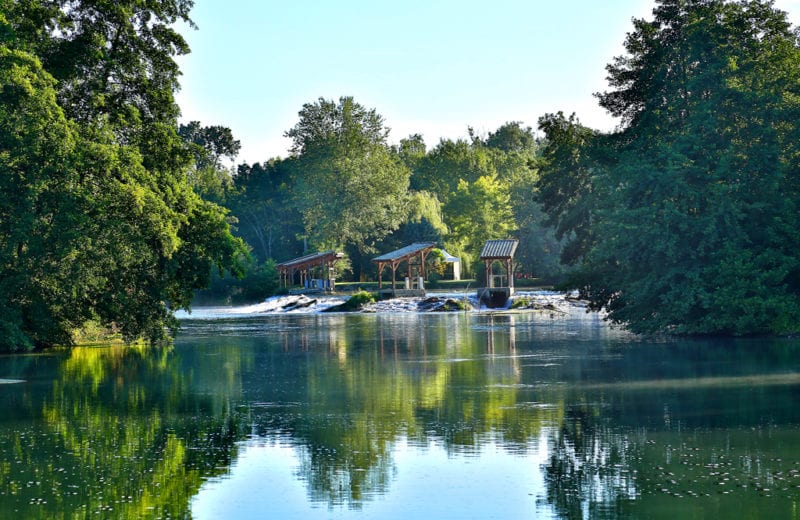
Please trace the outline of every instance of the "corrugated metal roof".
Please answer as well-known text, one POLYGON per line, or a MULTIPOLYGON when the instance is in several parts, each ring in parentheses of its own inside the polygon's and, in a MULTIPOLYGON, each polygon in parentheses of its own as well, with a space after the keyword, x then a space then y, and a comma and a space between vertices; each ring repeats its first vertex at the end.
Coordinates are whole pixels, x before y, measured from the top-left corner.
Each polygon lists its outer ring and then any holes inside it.
POLYGON ((517 239, 504 239, 502 240, 487 240, 484 245, 479 259, 504 259, 513 257, 519 242, 517 239))
POLYGON ((433 248, 436 244, 433 242, 425 242, 423 243, 414 243, 410 245, 374 258, 371 260, 374 262, 389 262, 401 260, 418 254, 422 251, 433 248))
POLYGON ((315 253, 296 258, 280 264, 277 264, 276 268, 283 269, 295 268, 301 266, 318 263, 322 263, 323 261, 341 258, 343 255, 332 250, 323 252, 315 253))

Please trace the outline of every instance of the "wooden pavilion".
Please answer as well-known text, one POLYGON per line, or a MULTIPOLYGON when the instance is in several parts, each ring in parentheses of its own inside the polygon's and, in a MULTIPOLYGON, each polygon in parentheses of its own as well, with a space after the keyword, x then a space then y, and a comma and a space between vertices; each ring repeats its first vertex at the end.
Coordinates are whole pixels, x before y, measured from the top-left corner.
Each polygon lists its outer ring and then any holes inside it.
POLYGON ((337 260, 343 258, 343 254, 331 250, 302 256, 277 265, 280 277, 280 287, 289 288, 293 285, 296 272, 300 274, 300 283, 303 287, 302 292, 315 291, 333 291, 335 287, 335 280, 331 273, 337 260), (320 268, 320 277, 315 279, 311 276, 314 268, 320 268))
POLYGON ((504 239, 502 240, 486 240, 479 258, 485 263, 486 287, 478 289, 477 298, 481 301, 486 303, 488 307, 504 307, 509 299, 514 293, 513 258, 519 242, 517 239, 504 239), (495 262, 499 262, 502 268, 500 274, 493 274, 492 268, 495 262))
POLYGON ((432 242, 418 242, 374 258, 371 260, 376 263, 378 268, 378 293, 381 298, 405 296, 424 296, 425 261, 426 257, 436 244, 432 242), (404 286, 401 290, 396 287, 396 272, 402 262, 406 262, 407 274, 404 286), (387 265, 392 269, 391 289, 382 289, 382 271, 387 265), (418 257, 418 277, 412 277, 412 265, 418 257))

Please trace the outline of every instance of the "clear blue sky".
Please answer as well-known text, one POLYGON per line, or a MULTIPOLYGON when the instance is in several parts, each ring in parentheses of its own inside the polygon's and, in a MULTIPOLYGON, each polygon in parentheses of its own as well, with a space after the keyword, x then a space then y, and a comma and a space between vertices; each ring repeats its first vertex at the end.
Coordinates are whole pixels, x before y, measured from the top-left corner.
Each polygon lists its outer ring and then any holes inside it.
MULTIPOLYGON (((469 125, 484 135, 508 121, 520 121, 535 128, 538 117, 550 111, 575 112, 585 125, 600 129, 612 129, 617 122, 598 107, 592 93, 606 89, 605 65, 622 52, 622 43, 634 17, 650 18, 654 0, 497 0, 493 2, 466 0, 408 0, 400 3, 377 0, 237 0, 197 0, 191 15, 199 30, 180 28, 193 52, 180 60, 182 89, 177 98, 183 113, 182 121, 198 120, 204 125, 227 125, 243 145, 237 162, 260 162, 276 156, 286 156, 288 141, 282 134, 296 124, 301 106, 322 97, 332 100, 347 95, 366 107, 376 109, 386 120, 392 143, 412 133, 421 133, 430 149, 442 138, 463 138, 469 125)), ((778 0, 777 4, 798 24, 800 0, 778 0)))

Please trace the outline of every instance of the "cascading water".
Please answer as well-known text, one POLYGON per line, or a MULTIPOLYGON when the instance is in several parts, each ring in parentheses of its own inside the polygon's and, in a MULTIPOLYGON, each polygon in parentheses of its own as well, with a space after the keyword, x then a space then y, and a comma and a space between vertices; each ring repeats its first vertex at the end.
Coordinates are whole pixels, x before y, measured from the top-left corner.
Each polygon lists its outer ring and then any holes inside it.
MULTIPOLYGON (((382 313, 429 312, 452 311, 454 301, 464 304, 468 312, 494 312, 508 310, 517 301, 524 299, 527 303, 522 310, 541 310, 559 313, 566 313, 574 307, 585 307, 581 302, 576 302, 564 293, 549 291, 519 291, 510 299, 507 307, 503 309, 489 309, 481 305, 474 293, 452 292, 430 292, 425 297, 388 299, 365 305, 361 312, 382 313)), ((190 312, 178 311, 175 316, 180 320, 248 317, 269 314, 303 314, 318 313, 340 304, 348 299, 347 295, 286 295, 271 297, 260 303, 245 306, 225 307, 197 307, 190 312)))

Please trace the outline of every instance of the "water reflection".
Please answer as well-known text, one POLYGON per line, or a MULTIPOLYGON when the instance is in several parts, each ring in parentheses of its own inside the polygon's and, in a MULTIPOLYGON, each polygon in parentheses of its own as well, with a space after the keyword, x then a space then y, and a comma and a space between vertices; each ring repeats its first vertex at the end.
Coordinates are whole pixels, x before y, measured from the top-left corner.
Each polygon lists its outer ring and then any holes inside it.
POLYGON ((241 421, 229 405, 227 387, 202 397, 188 391, 193 379, 182 370, 178 359, 166 349, 126 348, 78 348, 45 356, 26 356, 23 363, 11 358, 2 358, 2 367, 28 382, 4 390, 0 442, 3 463, 0 467, 0 510, 17 518, 47 518, 97 515, 101 517, 132 518, 183 516, 190 497, 197 492, 204 478, 224 472, 236 454, 236 440, 240 437, 241 421))
POLYGON ((795 405, 800 387, 800 364, 797 340, 645 341, 608 328, 594 315, 556 318, 534 314, 337 315, 274 316, 191 323, 172 349, 84 348, 44 355, 0 357, 0 378, 26 381, 0 386, 3 416, 0 426, 0 510, 24 518, 98 515, 103 518, 261 516, 266 511, 288 517, 326 517, 333 509, 339 517, 405 517, 437 510, 439 517, 585 517, 736 516, 748 511, 789 518, 800 495, 800 409, 795 405))

